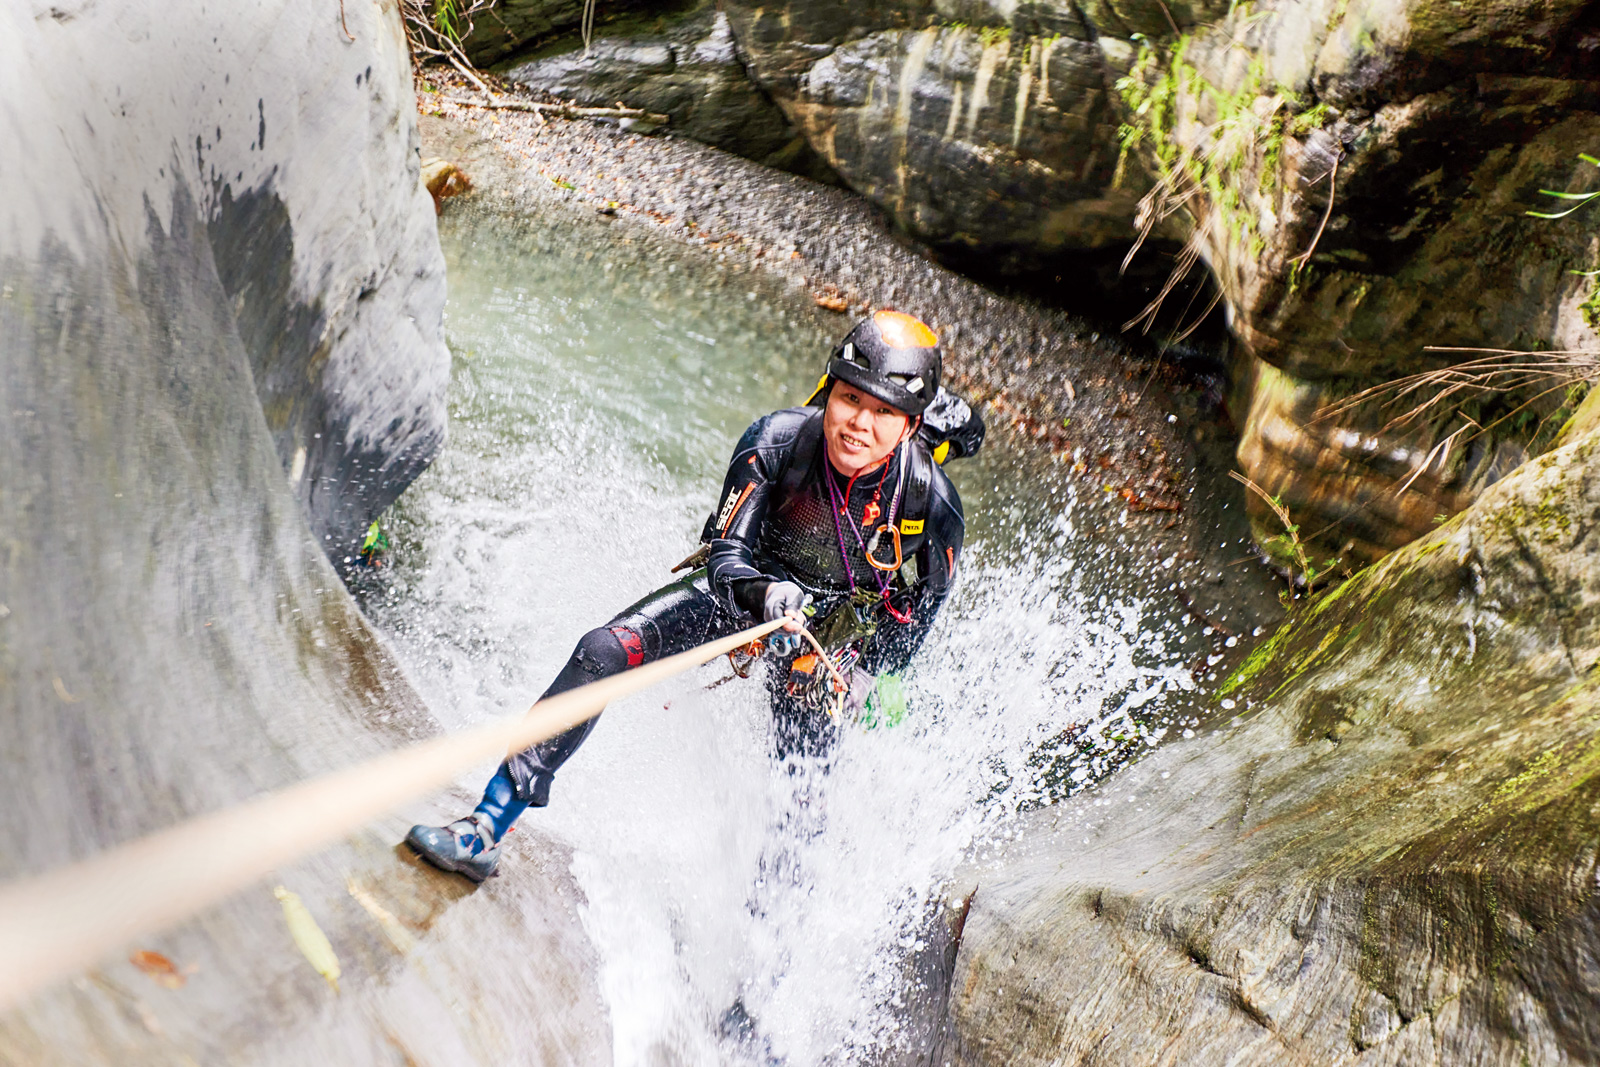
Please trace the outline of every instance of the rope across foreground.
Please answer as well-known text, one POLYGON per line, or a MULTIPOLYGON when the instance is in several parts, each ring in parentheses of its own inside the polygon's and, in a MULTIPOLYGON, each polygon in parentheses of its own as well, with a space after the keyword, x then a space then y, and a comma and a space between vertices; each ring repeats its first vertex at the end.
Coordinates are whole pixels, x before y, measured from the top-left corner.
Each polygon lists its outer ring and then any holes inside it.
POLYGON ((527 748, 598 714, 607 704, 762 638, 785 624, 782 618, 535 703, 524 717, 410 745, 344 770, 294 785, 240 805, 195 818, 42 875, 0 885, 0 1009, 12 1007, 31 992, 83 970, 138 937, 154 934, 248 886, 279 866, 327 846, 399 806, 442 787, 475 764, 527 748))

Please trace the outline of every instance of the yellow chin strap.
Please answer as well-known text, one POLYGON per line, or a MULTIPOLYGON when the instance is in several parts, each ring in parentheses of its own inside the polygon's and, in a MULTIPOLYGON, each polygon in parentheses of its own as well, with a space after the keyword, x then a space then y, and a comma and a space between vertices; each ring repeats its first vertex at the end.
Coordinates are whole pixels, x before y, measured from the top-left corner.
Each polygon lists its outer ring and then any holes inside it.
POLYGON ((825 373, 819 380, 818 384, 810 395, 804 402, 802 406, 811 406, 828 386, 829 382, 829 376, 825 373))

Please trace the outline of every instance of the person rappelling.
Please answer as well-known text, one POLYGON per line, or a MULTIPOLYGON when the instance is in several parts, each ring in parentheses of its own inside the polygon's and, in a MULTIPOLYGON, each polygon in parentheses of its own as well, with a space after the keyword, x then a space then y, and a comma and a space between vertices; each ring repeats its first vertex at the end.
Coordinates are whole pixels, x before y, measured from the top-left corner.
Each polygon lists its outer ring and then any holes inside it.
MULTIPOLYGON (((774 756, 825 756, 837 741, 841 719, 893 724, 904 711, 898 677, 924 641, 958 572, 964 529, 962 502, 940 465, 948 458, 976 453, 985 431, 981 420, 964 401, 941 387, 941 351, 934 330, 910 315, 885 309, 858 323, 834 350, 821 383, 805 405, 764 415, 745 431, 733 453, 716 511, 707 518, 700 549, 675 569, 689 571, 583 636, 544 698, 741 631, 757 620, 789 619, 787 626, 734 661, 739 674, 763 652, 775 663, 765 674, 775 725, 774 756), (829 661, 799 645, 800 628, 807 627, 829 661)), ((430 864, 480 882, 495 872, 503 837, 526 808, 547 805, 554 774, 579 748, 598 720, 594 718, 504 760, 472 813, 443 827, 414 826, 405 841, 430 864)))

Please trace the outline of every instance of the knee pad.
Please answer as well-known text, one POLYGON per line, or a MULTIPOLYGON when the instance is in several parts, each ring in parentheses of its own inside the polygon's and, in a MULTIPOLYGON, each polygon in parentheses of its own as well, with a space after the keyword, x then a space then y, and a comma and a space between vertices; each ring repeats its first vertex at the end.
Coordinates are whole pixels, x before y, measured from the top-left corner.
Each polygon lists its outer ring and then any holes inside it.
POLYGON ((638 633, 623 627, 597 627, 584 635, 577 644, 573 657, 586 674, 599 678, 617 674, 642 662, 642 645, 638 633))

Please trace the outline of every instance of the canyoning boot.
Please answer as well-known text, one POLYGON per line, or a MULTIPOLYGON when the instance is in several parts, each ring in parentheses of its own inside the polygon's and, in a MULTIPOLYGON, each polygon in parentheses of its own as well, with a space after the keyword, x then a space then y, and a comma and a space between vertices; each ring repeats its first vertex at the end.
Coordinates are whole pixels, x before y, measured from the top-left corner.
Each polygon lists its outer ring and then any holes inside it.
POLYGON ((417 825, 412 827, 405 841, 419 856, 440 869, 462 875, 475 883, 480 883, 494 874, 500 856, 491 821, 479 811, 442 827, 417 825))
POLYGON ((460 874, 479 884, 494 874, 500 855, 498 844, 510 830, 515 821, 528 808, 528 803, 519 799, 508 768, 503 763, 487 784, 481 801, 472 814, 443 827, 413 826, 406 839, 407 844, 428 862, 441 869, 460 874))

